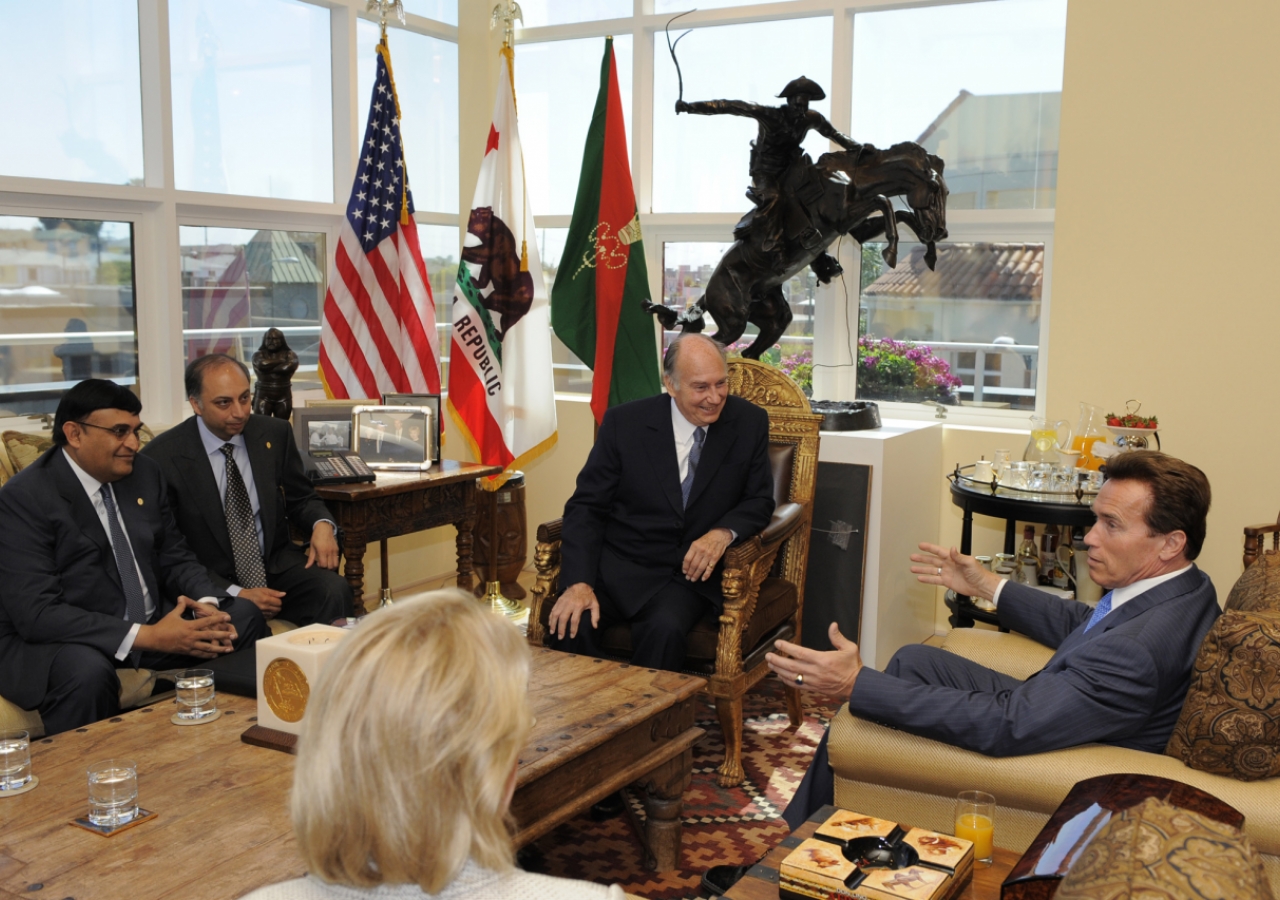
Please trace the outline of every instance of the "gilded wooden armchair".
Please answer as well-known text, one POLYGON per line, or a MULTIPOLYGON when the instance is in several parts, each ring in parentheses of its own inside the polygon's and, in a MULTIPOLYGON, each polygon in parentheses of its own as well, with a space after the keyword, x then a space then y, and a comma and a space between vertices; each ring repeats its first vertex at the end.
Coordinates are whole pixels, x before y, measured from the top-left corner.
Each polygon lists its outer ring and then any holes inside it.
MULTIPOLYGON (((800 634, 821 418, 810 412, 809 401, 790 378, 774 367, 746 359, 731 359, 729 366, 730 392, 766 409, 770 422, 769 457, 774 479, 776 507, 772 520, 763 532, 731 548, 725 553, 722 586, 725 602, 721 616, 707 615, 690 634, 685 671, 708 679, 706 693, 715 699, 726 751, 717 779, 724 788, 740 784, 744 777, 741 761, 744 693, 770 673, 763 657, 778 639, 797 640, 800 634)), ((528 633, 529 642, 540 647, 547 639, 546 621, 559 593, 561 519, 539 525, 535 553, 537 581, 532 593, 528 633)), ((610 657, 626 661, 631 653, 629 630, 625 626, 608 629, 601 639, 610 657)), ((803 720, 800 690, 789 684, 785 686, 788 714, 794 728, 803 720)))

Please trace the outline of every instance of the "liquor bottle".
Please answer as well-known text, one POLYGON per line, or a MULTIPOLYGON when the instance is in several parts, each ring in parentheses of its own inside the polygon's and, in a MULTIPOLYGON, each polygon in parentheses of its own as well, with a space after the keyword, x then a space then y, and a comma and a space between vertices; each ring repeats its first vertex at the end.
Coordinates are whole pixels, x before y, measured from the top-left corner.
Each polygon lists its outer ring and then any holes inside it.
POLYGON ((1016 580, 1020 583, 1031 585, 1038 585, 1040 555, 1036 545, 1034 525, 1025 525, 1023 535, 1023 540, 1018 549, 1018 565, 1016 580))
POLYGON ((1043 586, 1052 586, 1054 569, 1057 562, 1057 551, 1059 539, 1057 528, 1051 525, 1047 525, 1040 537, 1039 560, 1040 564, 1039 573, 1039 583, 1043 586))

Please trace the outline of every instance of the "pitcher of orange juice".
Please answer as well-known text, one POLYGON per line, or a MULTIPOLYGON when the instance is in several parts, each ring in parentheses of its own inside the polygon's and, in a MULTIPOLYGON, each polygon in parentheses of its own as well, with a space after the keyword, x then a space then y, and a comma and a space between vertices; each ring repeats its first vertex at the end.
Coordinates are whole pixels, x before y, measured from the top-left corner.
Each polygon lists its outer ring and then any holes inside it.
POLYGON ((1105 414, 1101 406, 1080 402, 1080 417, 1075 430, 1071 445, 1071 449, 1080 451, 1079 467, 1097 471, 1105 460, 1093 456, 1092 451, 1093 445, 1099 441, 1105 441, 1107 436, 1105 414))
POLYGON ((1023 459, 1030 462, 1056 462, 1058 458, 1056 451, 1060 448, 1067 448, 1071 444, 1073 432, 1065 420, 1054 421, 1043 417, 1031 417, 1031 437, 1026 449, 1023 459))

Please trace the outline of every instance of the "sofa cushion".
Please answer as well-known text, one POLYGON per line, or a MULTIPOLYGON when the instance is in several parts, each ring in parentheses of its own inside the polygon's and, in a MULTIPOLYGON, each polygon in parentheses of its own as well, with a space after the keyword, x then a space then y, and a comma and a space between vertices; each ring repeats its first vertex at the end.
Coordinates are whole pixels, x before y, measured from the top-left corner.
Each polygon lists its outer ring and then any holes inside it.
POLYGON ((1090 842, 1058 887, 1055 900, 1120 900, 1131 897, 1202 898, 1209 900, 1240 900, 1273 897, 1260 855, 1240 830, 1170 804, 1159 798, 1151 797, 1113 817, 1090 842))
POLYGON ((1239 578, 1228 596, 1224 609, 1251 612, 1267 610, 1280 611, 1280 553, 1264 553, 1239 578))
POLYGON ((1196 769, 1249 781, 1280 775, 1280 612, 1244 612, 1229 610, 1222 615, 1207 634, 1197 656, 1186 701, 1165 752, 1196 769))
POLYGON ((20 471, 30 464, 54 444, 51 435, 37 434, 10 430, 4 432, 0 437, 12 463, 12 467, 15 472, 20 471))

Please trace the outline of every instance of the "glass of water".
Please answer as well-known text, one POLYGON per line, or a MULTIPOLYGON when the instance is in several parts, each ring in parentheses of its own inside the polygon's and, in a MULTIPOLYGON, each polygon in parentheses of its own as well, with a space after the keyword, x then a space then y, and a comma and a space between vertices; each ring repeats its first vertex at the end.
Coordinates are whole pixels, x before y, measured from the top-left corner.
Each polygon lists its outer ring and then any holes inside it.
POLYGON ((113 827, 131 822, 138 814, 138 791, 136 762, 126 759, 109 759, 94 764, 88 768, 88 781, 90 806, 89 819, 93 825, 113 827))
POLYGON ((213 671, 208 669, 189 669, 176 672, 176 701, 179 707, 177 718, 188 721, 199 721, 214 715, 217 711, 213 671))
POLYGON ((15 790, 26 786, 31 780, 31 769, 29 745, 29 733, 24 730, 0 731, 0 791, 15 790))

